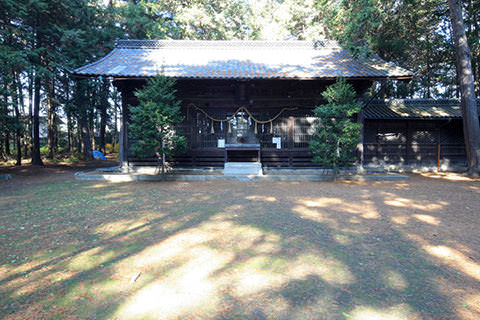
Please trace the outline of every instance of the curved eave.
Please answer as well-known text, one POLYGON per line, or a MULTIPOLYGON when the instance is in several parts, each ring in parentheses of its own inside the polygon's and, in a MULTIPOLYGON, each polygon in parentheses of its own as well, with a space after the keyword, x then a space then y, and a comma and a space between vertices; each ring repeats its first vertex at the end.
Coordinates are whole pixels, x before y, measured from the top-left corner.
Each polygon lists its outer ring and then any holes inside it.
MULTIPOLYGON (((336 77, 195 77, 175 76, 170 78, 180 79, 201 80, 328 80, 336 80, 342 76, 336 77)), ((79 78, 106 77, 114 78, 116 80, 143 80, 155 77, 153 76, 141 76, 133 75, 111 74, 106 73, 102 74, 98 74, 80 73, 74 71, 72 75, 79 78)), ((388 79, 395 80, 410 80, 414 77, 410 75, 408 76, 401 75, 403 76, 364 76, 342 77, 348 80, 371 80, 371 81, 388 79)))

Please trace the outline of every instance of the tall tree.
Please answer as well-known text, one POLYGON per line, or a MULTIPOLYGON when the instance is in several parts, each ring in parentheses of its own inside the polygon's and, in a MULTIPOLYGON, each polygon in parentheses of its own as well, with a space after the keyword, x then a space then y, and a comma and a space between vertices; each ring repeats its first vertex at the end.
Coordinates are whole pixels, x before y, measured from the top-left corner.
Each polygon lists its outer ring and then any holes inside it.
POLYGON ((382 89, 386 96, 399 98, 419 96, 427 98, 447 97, 451 98, 455 96, 457 88, 455 79, 454 54, 450 34, 448 21, 448 8, 446 2, 442 0, 401 0, 397 1, 385 0, 317 0, 317 9, 322 16, 321 22, 325 25, 326 37, 338 39, 347 48, 357 54, 366 54, 375 53, 385 60, 394 62, 399 65, 411 70, 416 74, 415 78, 407 84, 401 82, 382 83, 382 89))
POLYGON ((14 1, 3 1, 0 5, 0 81, 3 106, 2 107, 3 115, 2 119, 4 126, 3 135, 6 155, 10 153, 10 138, 13 137, 16 143, 17 166, 21 164, 21 154, 22 122, 19 107, 21 92, 19 92, 19 79, 18 75, 22 70, 26 63, 22 40, 23 32, 18 16, 23 13, 21 5, 14 1))
POLYGON ((471 54, 466 35, 463 19, 462 9, 460 0, 448 0, 452 25, 454 33, 454 38, 456 51, 457 69, 460 86, 464 133, 467 158, 468 174, 480 173, 480 129, 479 118, 476 100, 474 84, 474 79, 471 61, 471 54))
POLYGON ((12 77, 12 104, 14 108, 15 124, 14 123, 15 131, 16 153, 16 165, 21 166, 22 159, 21 142, 22 137, 23 129, 22 121, 19 106, 20 102, 19 100, 21 95, 18 90, 18 86, 16 82, 17 78, 14 73, 12 77))
POLYGON ((89 88, 89 80, 84 79, 80 79, 75 82, 74 95, 74 102, 75 106, 74 108, 78 121, 78 127, 81 140, 79 144, 81 153, 84 160, 93 160, 92 147, 91 132, 88 124, 89 114, 91 108, 89 107, 90 103, 88 92, 89 88))

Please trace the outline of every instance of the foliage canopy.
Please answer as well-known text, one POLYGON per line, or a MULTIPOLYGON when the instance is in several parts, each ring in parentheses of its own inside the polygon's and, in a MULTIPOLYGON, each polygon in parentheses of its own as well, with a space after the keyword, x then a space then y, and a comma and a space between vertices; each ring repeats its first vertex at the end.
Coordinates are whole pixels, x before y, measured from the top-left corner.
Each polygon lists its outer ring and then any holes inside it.
MULTIPOLYGON (((115 117, 119 114, 118 94, 107 79, 88 79, 81 85, 75 85, 69 71, 103 57, 112 49, 116 38, 221 40, 240 39, 265 40, 300 40, 335 39, 357 54, 375 53, 386 60, 391 61, 414 72, 415 78, 408 83, 391 81, 374 84, 369 92, 370 96, 380 91, 383 97, 398 98, 458 98, 460 94, 455 63, 454 37, 446 0, 261 0, 255 1, 185 0, 0 0, 0 156, 9 152, 11 142, 16 139, 24 145, 24 153, 39 154, 38 119, 48 113, 48 143, 53 155, 57 149, 57 144, 65 143, 67 151, 90 155, 91 147, 104 150, 107 127, 117 133, 115 117), (67 127, 66 139, 59 138, 61 131, 56 125, 60 117, 67 127), (94 139, 100 134, 100 142, 94 139), (18 124, 24 124, 20 131, 18 124)), ((457 3, 462 7, 467 41, 471 49, 472 68, 477 96, 480 92, 480 1, 464 0, 457 3)))

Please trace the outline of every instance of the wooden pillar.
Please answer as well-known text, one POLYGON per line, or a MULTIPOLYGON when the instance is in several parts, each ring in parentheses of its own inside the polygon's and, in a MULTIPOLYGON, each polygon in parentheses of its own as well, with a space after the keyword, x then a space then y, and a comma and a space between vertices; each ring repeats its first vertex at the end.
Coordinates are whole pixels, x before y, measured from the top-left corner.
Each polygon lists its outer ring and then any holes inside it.
POLYGON ((405 164, 409 164, 410 162, 410 156, 411 156, 409 151, 411 148, 411 125, 410 120, 407 120, 406 123, 406 138, 405 145, 406 143, 405 158, 405 164))
POLYGON ((379 129, 379 122, 377 121, 375 121, 375 127, 376 131, 375 136, 375 156, 377 160, 378 163, 380 163, 379 158, 379 151, 380 147, 379 136, 380 127, 379 129))
POLYGON ((289 116, 288 121, 288 146, 289 154, 288 152, 289 158, 288 156, 289 167, 293 167, 293 159, 294 139, 294 118, 293 116, 289 116))
POLYGON ((357 117, 357 123, 361 124, 361 135, 359 143, 357 145, 357 150, 359 154, 360 163, 360 167, 363 168, 364 164, 364 156, 365 140, 364 138, 365 130, 364 111, 362 107, 357 117))
POLYGON ((128 102, 127 93, 125 90, 121 90, 122 103, 121 108, 122 112, 121 113, 120 134, 119 141, 119 159, 121 168, 128 168, 128 136, 127 113, 127 106, 128 102))
POLYGON ((436 123, 435 121, 437 133, 437 170, 440 171, 441 153, 441 132, 442 126, 440 121, 437 121, 436 123))
POLYGON ((192 154, 192 165, 193 167, 197 167, 197 153, 199 149, 198 147, 197 140, 198 129, 197 126, 197 120, 198 114, 197 110, 192 108, 191 111, 191 131, 192 129, 191 138, 190 151, 192 154))

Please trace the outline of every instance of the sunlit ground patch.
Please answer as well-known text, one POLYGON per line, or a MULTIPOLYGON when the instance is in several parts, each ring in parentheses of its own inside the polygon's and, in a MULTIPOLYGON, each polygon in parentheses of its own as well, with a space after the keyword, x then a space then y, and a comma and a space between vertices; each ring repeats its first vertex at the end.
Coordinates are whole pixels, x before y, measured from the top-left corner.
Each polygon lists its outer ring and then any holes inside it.
POLYGON ((379 308, 367 306, 360 306, 355 308, 349 315, 347 313, 346 318, 354 320, 419 320, 423 318, 418 314, 413 311, 411 307, 405 304, 401 304, 388 308, 379 308))
POLYGON ((422 176, 435 179, 442 179, 452 181, 480 181, 480 178, 474 178, 467 176, 463 174, 451 172, 442 172, 438 173, 420 173, 422 176))
POLYGON ((330 222, 334 228, 338 219, 335 219, 335 216, 330 214, 325 214, 325 212, 330 212, 333 210, 340 213, 345 214, 359 215, 361 218, 368 219, 376 219, 381 218, 372 200, 362 200, 351 202, 336 198, 315 198, 311 199, 301 199, 297 200, 298 205, 294 207, 294 211, 298 212, 302 217, 319 222, 330 222))
POLYGON ((274 202, 278 200, 274 197, 270 196, 268 196, 252 195, 245 198, 248 200, 255 200, 259 201, 274 202))
POLYGON ((385 204, 395 207, 405 207, 426 211, 436 211, 447 205, 448 205, 448 203, 444 201, 439 201, 436 203, 429 203, 426 201, 424 201, 425 203, 418 202, 417 200, 397 197, 397 198, 385 200, 385 204))
POLYGON ((404 225, 408 223, 409 219, 409 217, 407 216, 403 216, 404 215, 400 216, 395 216, 391 218, 391 221, 397 224, 401 224, 404 225))
POLYGON ((422 222, 424 222, 433 225, 438 225, 440 224, 440 220, 437 218, 430 215, 422 214, 414 214, 413 217, 422 222))
POLYGON ((438 258, 442 259, 442 262, 464 273, 477 280, 480 280, 480 264, 473 261, 459 251, 447 246, 435 246, 427 245, 423 247, 428 253, 438 258))
POLYGON ((71 259, 69 263, 69 266, 72 270, 81 271, 95 268, 110 260, 111 258, 115 256, 115 251, 106 249, 102 247, 96 247, 89 250, 82 252, 76 256, 71 259))
POLYGON ((176 317, 181 317, 193 313, 205 314, 216 310, 219 302, 217 292, 217 288, 218 284, 208 278, 212 273, 231 261, 233 255, 227 254, 223 254, 207 248, 197 248, 189 251, 191 258, 189 262, 181 266, 164 278, 160 278, 151 282, 130 297, 127 301, 118 311, 114 317, 118 319, 137 319, 141 318, 168 319, 172 319, 176 317))

